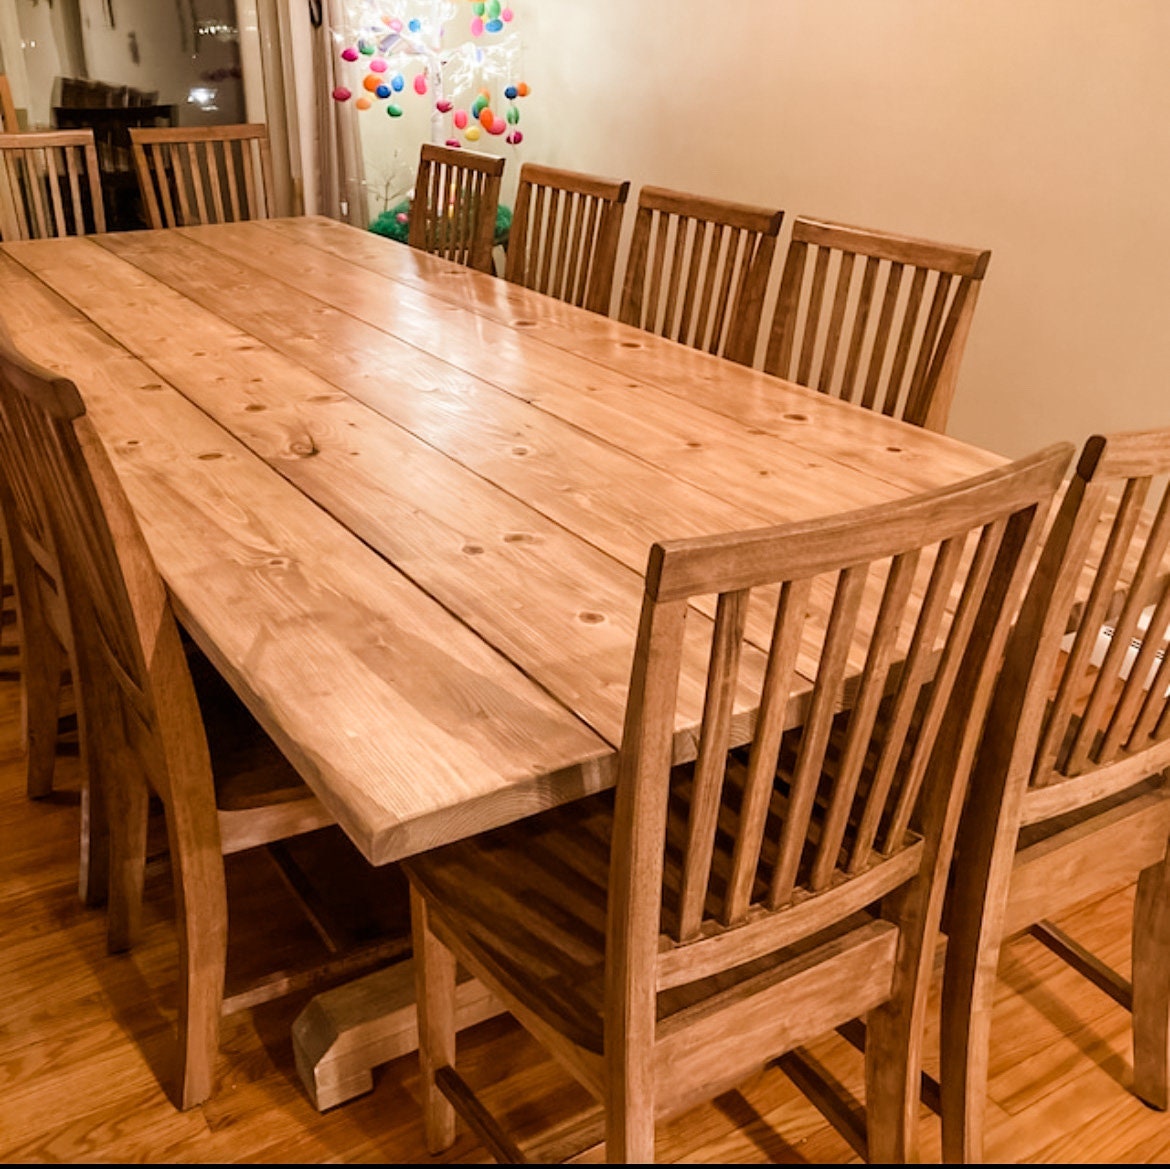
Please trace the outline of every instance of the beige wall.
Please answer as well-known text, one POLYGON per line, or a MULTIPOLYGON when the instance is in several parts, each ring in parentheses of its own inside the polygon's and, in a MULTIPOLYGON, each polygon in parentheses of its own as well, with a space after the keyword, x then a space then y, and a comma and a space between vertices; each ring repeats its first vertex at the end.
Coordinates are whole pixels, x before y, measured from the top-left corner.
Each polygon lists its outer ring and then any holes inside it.
POLYGON ((990 249, 992 259, 974 323, 950 427, 952 434, 1013 456, 1062 437, 1078 442, 1094 430, 1170 425, 1170 0, 723 0, 518 0, 530 96, 521 106, 526 139, 508 168, 512 180, 521 160, 532 159, 666 185, 990 249))

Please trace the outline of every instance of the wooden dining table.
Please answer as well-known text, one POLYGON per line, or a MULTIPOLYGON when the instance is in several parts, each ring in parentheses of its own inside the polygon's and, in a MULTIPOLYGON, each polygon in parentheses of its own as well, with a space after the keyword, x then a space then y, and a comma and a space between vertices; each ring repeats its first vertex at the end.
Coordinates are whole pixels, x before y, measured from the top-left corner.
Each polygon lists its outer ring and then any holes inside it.
MULTIPOLYGON (((321 216, 0 244, 0 321, 24 353, 75 381, 127 491, 181 621, 370 862, 378 866, 612 786, 647 559, 653 541, 774 525, 885 502, 1003 465, 1002 456, 896 421, 321 216)), ((700 604, 690 621, 675 740, 678 760, 693 756, 712 621, 700 604)), ((332 1023, 308 1023, 302 1073, 320 1107, 341 1100, 355 1081, 324 1091, 323 1069, 347 1026, 339 1010, 332 1023)), ((747 652, 737 720, 747 740, 763 651, 747 652)))

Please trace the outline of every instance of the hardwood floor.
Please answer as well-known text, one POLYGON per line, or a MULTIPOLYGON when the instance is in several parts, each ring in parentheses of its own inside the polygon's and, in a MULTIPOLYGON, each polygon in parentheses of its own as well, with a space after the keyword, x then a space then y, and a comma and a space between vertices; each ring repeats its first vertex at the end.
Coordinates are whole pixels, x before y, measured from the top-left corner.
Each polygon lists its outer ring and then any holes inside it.
MULTIPOLYGON (((295 1069, 289 1028, 308 998, 302 994, 229 1016, 224 1022, 215 1094, 210 1102, 185 1114, 175 1110, 161 1086, 175 1008, 171 991, 177 958, 165 859, 151 868, 144 940, 129 956, 106 955, 103 911, 84 909, 77 896, 78 799, 76 758, 61 759, 62 792, 33 803, 24 796, 17 683, 0 679, 0 1160, 7 1162, 428 1162, 418 1112, 416 1062, 412 1055, 375 1069, 373 1092, 321 1114, 312 1106, 295 1069)), ((1151 1111, 1129 1094, 1131 1048, 1127 1014, 1029 938, 1006 947, 993 1038, 989 1162, 1157 1163, 1170 1159, 1170 1115, 1151 1111)), ((857 1159, 779 1070, 771 1069, 716 1101, 659 1128, 658 1156, 666 1161, 841 1163, 857 1159)), ((462 1039, 468 1075, 515 1131, 530 1138, 571 1122, 589 1107, 584 1094, 505 1018, 477 1026, 462 1039)), ((271 958, 309 950, 318 940, 294 906, 276 867, 264 854, 237 859, 229 875, 236 895, 231 963, 242 969, 251 953, 271 958)), ((1127 925, 1132 891, 1126 888, 1063 919, 1062 924, 1120 968, 1128 968, 1127 925)), ((815 1051, 854 1090, 859 1089, 860 1057, 836 1038, 815 1051)), ((445 1161, 481 1163, 490 1159, 465 1130, 445 1161)), ((938 1121, 924 1110, 922 1157, 938 1158, 938 1121)), ((596 1148, 580 1159, 600 1161, 596 1148)))

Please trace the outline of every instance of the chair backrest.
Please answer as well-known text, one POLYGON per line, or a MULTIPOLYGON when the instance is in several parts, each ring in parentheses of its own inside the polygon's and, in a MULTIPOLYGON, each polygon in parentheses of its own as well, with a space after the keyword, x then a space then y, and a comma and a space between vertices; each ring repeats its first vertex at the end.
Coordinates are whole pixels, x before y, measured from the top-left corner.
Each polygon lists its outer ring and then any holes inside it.
POLYGON ((989 252, 801 217, 794 221, 762 367, 769 373, 930 429, 944 432, 979 289, 990 258, 989 252))
POLYGON ((98 164, 92 130, 30 132, 0 135, 0 235, 5 241, 78 235, 106 231, 106 223, 98 164))
POLYGON ((624 323, 745 364, 751 363, 783 212, 703 197, 656 187, 641 188, 625 271, 619 316, 624 323))
POLYGON ((1100 801, 1170 765, 1170 429, 1093 437, 1087 442, 1043 550, 1010 645, 991 713, 997 725, 1016 730, 989 740, 979 764, 1007 775, 1008 799, 1025 825, 1100 801))
POLYGON ((19 121, 9 80, 6 75, 0 74, 0 132, 7 134, 14 134, 20 132, 19 121))
POLYGON ((909 954, 937 927, 955 825, 998 659, 1051 501, 1073 452, 1070 444, 1062 444, 951 488, 850 513, 764 530, 655 545, 651 551, 620 760, 610 883, 609 987, 619 1000, 606 1005, 616 1018, 653 1010, 653 993, 743 964, 846 918, 900 888, 899 910, 909 954), (681 784, 672 762, 696 746, 676 741, 676 706, 687 612, 698 597, 717 597, 708 679, 693 774, 681 784), (744 636, 768 654, 751 747, 729 753, 744 636), (841 711, 850 658, 859 643, 865 656, 859 684, 841 711), (808 705, 794 713, 789 704, 797 673, 815 681, 808 705), (830 614, 820 626, 808 618, 809 609, 830 614))
POLYGON ((625 180, 617 180, 525 162, 521 169, 507 246, 505 279, 574 304, 605 314, 609 311, 622 219, 630 184, 625 180))
POLYGON ((137 104, 125 107, 53 106, 52 113, 54 127, 61 129, 74 129, 87 128, 93 130, 100 171, 105 175, 116 174, 134 175, 133 155, 129 131, 131 127, 174 126, 177 108, 173 105, 137 104))
POLYGON ((159 228, 270 218, 275 216, 275 192, 267 127, 261 123, 194 127, 129 127, 129 133, 148 227, 159 228))
POLYGON ((502 176, 505 164, 505 158, 425 142, 420 149, 419 163, 409 215, 408 241, 411 246, 484 272, 493 272, 493 250, 502 176))
POLYGON ((39 367, 0 342, 0 427, 4 432, 3 447, 30 493, 37 495, 55 544, 81 690, 97 759, 116 759, 123 768, 133 753, 150 760, 164 802, 172 805, 171 781, 178 775, 188 782, 187 797, 207 802, 206 822, 215 825, 214 794, 206 736, 178 628, 164 586, 127 497, 74 384, 39 367))

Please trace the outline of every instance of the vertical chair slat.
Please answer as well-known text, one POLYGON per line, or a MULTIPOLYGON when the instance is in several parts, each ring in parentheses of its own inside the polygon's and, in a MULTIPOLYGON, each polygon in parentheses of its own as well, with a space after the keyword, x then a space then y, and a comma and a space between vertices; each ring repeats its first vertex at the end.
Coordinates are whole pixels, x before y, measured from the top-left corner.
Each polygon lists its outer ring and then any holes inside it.
MULTIPOLYGON (((1090 660, 1101 627, 1113 602, 1124 565, 1141 517, 1149 486, 1148 480, 1134 479, 1126 483, 1092 582, 1089 595, 1083 606, 1071 650, 1065 663, 1036 748, 1032 784, 1041 787, 1055 778, 1053 771, 1071 775, 1077 739, 1067 737, 1074 710, 1090 668, 1090 660)), ((1106 486, 1091 483, 1085 493, 1082 514, 1100 514, 1105 501, 1106 486)))
MULTIPOLYGON (((209 141, 205 146, 207 162, 206 168, 212 201, 213 215, 213 222, 220 223, 225 222, 224 206, 222 196, 219 166, 217 155, 217 144, 213 141, 209 141)), ((224 162, 225 168, 230 169, 233 164, 233 154, 230 143, 223 143, 224 162)))
POLYGON ((1144 684, 1154 660, 1156 641, 1153 627, 1142 640, 1142 648, 1125 681, 1120 695, 1111 695, 1112 685, 1121 674, 1121 663, 1138 634, 1138 622, 1154 584, 1161 574, 1163 560, 1170 538, 1170 491, 1163 497, 1144 547, 1124 604, 1086 711, 1081 730, 1075 741, 1070 762, 1073 768, 1082 767, 1091 752, 1094 763, 1106 763, 1114 758, 1125 734, 1144 696, 1144 684), (1112 697, 1114 706, 1099 747, 1089 740, 1086 730, 1091 726, 1099 726, 1112 697))
POLYGON ((25 180, 27 184, 38 238, 44 238, 50 235, 42 185, 40 162, 40 151, 33 149, 23 151, 25 180))
POLYGON ((796 380, 803 385, 810 384, 816 349, 829 262, 831 254, 827 248, 816 248, 811 288, 808 300, 808 311, 805 322, 797 369, 796 380))
POLYGON ((906 396, 907 404, 919 398, 935 353, 950 290, 954 277, 946 273, 935 273, 935 290, 931 298, 927 317, 918 345, 917 355, 906 396))
POLYGON ((756 730, 750 753, 746 780, 740 808, 740 827, 735 841, 722 918, 723 924, 731 924, 745 917, 752 898, 788 707, 812 585, 811 579, 783 583, 778 599, 756 730))
POLYGON ((834 295, 832 301, 817 388, 822 393, 831 393, 836 366, 837 355, 852 281, 853 266, 855 257, 852 253, 844 252, 841 256, 834 295))
POLYGON ((1144 688, 1144 697, 1124 746, 1126 753, 1140 750, 1154 736, 1160 717, 1170 706, 1170 596, 1170 579, 1168 577, 1143 638, 1142 650, 1132 668, 1132 676, 1152 679, 1144 688))
POLYGON ((751 241, 746 231, 730 231, 726 254, 726 262, 722 268, 717 295, 713 310, 713 322, 708 349, 712 353, 719 351, 720 346, 726 346, 729 340, 728 315, 729 306, 739 298, 750 263, 751 241))
POLYGON ((199 144, 194 142, 187 142, 186 147, 186 154, 188 170, 187 175, 192 186, 198 217, 197 223, 208 223, 208 216, 204 185, 205 167, 200 162, 200 155, 206 156, 208 143, 199 144))
POLYGON ((912 275, 910 288, 902 319, 886 389, 885 398, 880 407, 882 413, 892 416, 896 414, 897 406, 902 396, 903 379, 911 356, 913 339, 928 272, 922 268, 915 268, 912 275))
POLYGON ((912 761, 908 767, 884 837, 884 852, 899 848, 909 824, 951 696, 951 689, 959 673, 967 639, 978 616, 1006 531, 1006 520, 985 525, 980 533, 974 556, 966 578, 959 603, 947 634, 940 662, 932 678, 927 703, 918 732, 912 761))
POLYGON ((839 392, 843 400, 853 401, 863 345, 865 340, 880 261, 875 257, 867 257, 864 269, 842 377, 839 392))
POLYGON ((876 840, 888 796, 899 768, 923 687, 929 680, 933 671, 937 640, 962 560, 963 541, 955 538, 943 542, 937 550, 909 648, 902 667, 896 692, 883 737, 877 764, 860 819, 850 872, 860 872, 865 868, 876 840))
POLYGON ((718 814, 723 791, 723 783, 738 676, 738 668, 750 593, 745 590, 720 595, 716 612, 698 754, 695 770, 679 903, 679 940, 684 940, 697 932, 705 910, 718 814))
POLYGON ((897 309, 905 265, 894 261, 890 266, 887 276, 879 319, 869 362, 862 403, 867 408, 875 408, 889 344, 897 309))
POLYGON ((801 733, 797 760, 786 814, 780 834, 777 859, 772 872, 767 903, 772 909, 787 903, 794 893, 809 823, 821 778, 825 753, 842 690, 854 632, 864 593, 868 566, 845 569, 840 573, 816 676, 810 708, 801 733))
POLYGON ((688 339, 693 347, 713 352, 718 349, 718 334, 708 340, 714 283, 722 257, 722 249, 726 232, 709 223, 697 224, 694 245, 687 277, 680 339, 688 339))
MULTIPOLYGON (((919 555, 915 551, 895 557, 885 585, 857 695, 849 715, 847 735, 838 767, 831 800, 809 880, 809 887, 815 892, 826 888, 838 863, 850 814, 863 770, 882 698, 887 689, 889 669, 897 649, 898 634, 910 597, 919 555)), ((857 871, 846 861, 846 871, 857 871)), ((855 849, 851 860, 858 860, 855 849)))
MULTIPOLYGON (((49 192, 54 234, 62 237, 68 234, 68 230, 60 185, 61 176, 58 155, 46 149, 43 153, 46 183, 49 192)), ((67 158, 70 152, 67 147, 64 154, 67 158)))

